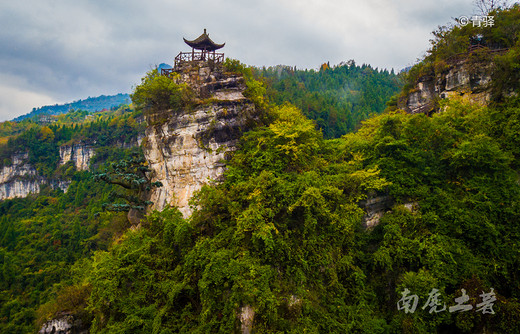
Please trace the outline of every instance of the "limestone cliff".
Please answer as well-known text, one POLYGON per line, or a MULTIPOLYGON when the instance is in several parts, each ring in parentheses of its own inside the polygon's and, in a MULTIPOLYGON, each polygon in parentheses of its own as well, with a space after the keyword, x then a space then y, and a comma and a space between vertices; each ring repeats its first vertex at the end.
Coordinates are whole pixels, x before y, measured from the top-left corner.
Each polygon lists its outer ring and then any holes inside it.
MULTIPOLYGON (((39 192, 42 185, 48 184, 55 189, 60 189, 65 192, 72 181, 61 179, 47 179, 38 174, 36 168, 29 163, 29 155, 25 152, 18 152, 10 157, 11 164, 1 167, 0 172, 0 200, 27 197, 30 193, 35 194, 39 192)), ((88 170, 90 161, 95 153, 95 139, 91 144, 83 143, 79 143, 71 145, 64 145, 59 148, 59 153, 60 157, 59 166, 63 165, 70 161, 72 161, 77 170, 88 170)), ((142 138, 143 137, 139 136, 130 142, 117 142, 112 145, 125 149, 140 145, 142 138)))
POLYGON ((490 101, 491 97, 491 84, 493 67, 491 61, 475 62, 467 57, 451 60, 447 65, 445 69, 436 74, 433 73, 419 77, 415 83, 415 87, 408 92, 398 101, 398 107, 412 114, 421 113, 429 114, 435 111, 438 106, 436 102, 440 99, 451 98, 449 97, 458 96, 467 101, 484 105, 490 101))
POLYGON ((152 182, 160 181, 164 186, 152 190, 150 200, 154 203, 150 209, 162 210, 167 205, 177 206, 186 217, 192 213, 188 202, 194 193, 211 180, 219 181, 224 170, 224 162, 229 152, 235 150, 237 141, 241 135, 257 117, 257 112, 252 101, 246 98, 243 94, 246 88, 244 79, 241 75, 226 73, 221 66, 205 62, 189 62, 177 71, 180 75, 177 80, 181 83, 186 83, 194 90, 196 97, 195 106, 183 108, 179 110, 165 110, 149 115, 146 135, 143 141, 143 151, 152 171, 150 176, 152 182))
POLYGON ((10 199, 14 198, 27 197, 30 193, 35 194, 39 192, 42 185, 47 184, 55 189, 59 189, 66 191, 71 182, 67 180, 48 180, 40 176, 37 171, 29 162, 29 157, 27 153, 18 153, 11 156, 12 165, 4 166, 0 171, 0 200, 10 199))
POLYGON ((13 154, 11 158, 12 164, 8 166, 3 166, 0 172, 0 199, 11 199, 17 197, 25 197, 29 194, 39 192, 41 180, 37 177, 37 173, 36 169, 27 163, 28 159, 28 154, 24 153, 13 154))
MULTIPOLYGON (((91 143, 85 143, 81 142, 70 145, 64 145, 60 146, 59 151, 60 157, 59 166, 63 165, 70 161, 72 161, 77 170, 88 170, 90 161, 95 155, 96 141, 94 138, 91 143)), ((139 135, 132 140, 128 142, 120 141, 115 142, 110 145, 124 149, 128 149, 133 147, 140 146, 143 136, 139 135)))
POLYGON ((86 334, 90 331, 84 326, 82 321, 74 316, 69 314, 64 314, 56 318, 48 321, 41 327, 37 334, 86 334))
POLYGON ((90 159, 94 156, 95 152, 94 148, 91 145, 79 143, 81 144, 68 145, 60 146, 60 160, 59 164, 62 165, 72 160, 77 170, 88 170, 89 164, 90 159))

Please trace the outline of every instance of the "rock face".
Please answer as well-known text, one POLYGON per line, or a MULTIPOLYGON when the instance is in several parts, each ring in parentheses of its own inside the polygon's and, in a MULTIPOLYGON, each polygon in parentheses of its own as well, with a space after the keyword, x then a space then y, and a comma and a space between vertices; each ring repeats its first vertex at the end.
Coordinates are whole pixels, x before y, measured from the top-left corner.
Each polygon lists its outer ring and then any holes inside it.
MULTIPOLYGON (((35 168, 28 162, 29 158, 27 153, 16 153, 11 158, 12 164, 8 166, 4 166, 0 171, 0 200, 10 199, 20 197, 26 197, 30 194, 38 193, 42 184, 48 184, 55 189, 59 188, 65 192, 70 184, 69 180, 48 180, 40 176, 35 168)), ((72 159, 79 170, 88 169, 88 162, 94 153, 94 149, 76 145, 78 146, 66 146, 60 147, 60 164, 63 164, 72 159)))
POLYGON ((72 160, 77 170, 88 170, 90 159, 94 156, 95 152, 94 148, 92 146, 85 144, 75 144, 71 146, 64 145, 60 147, 60 160, 59 164, 62 165, 72 160))
MULTIPOLYGON (((388 195, 378 195, 372 192, 368 198, 358 203, 361 208, 366 212, 362 220, 363 226, 366 229, 371 229, 378 225, 382 217, 387 213, 392 211, 396 207, 396 203, 392 197, 388 195)), ((405 209, 413 213, 417 212, 419 206, 418 202, 407 202, 400 205, 405 209)))
MULTIPOLYGON (((26 152, 14 154, 11 158, 12 164, 4 166, 0 169, 0 200, 10 199, 20 197, 26 197, 32 193, 38 193, 43 184, 49 184, 52 188, 66 191, 72 181, 56 179, 49 180, 39 175, 37 171, 33 166, 29 164, 29 156, 26 152)), ((77 170, 88 170, 90 161, 95 153, 95 149, 92 144, 78 144, 61 146, 59 151, 60 157, 59 166, 72 161, 77 170)), ((139 136, 134 140, 128 143, 122 142, 117 142, 112 145, 125 149, 140 145, 143 136, 139 136)))
MULTIPOLYGON (((72 161, 77 170, 88 170, 90 161, 95 154, 95 146, 96 142, 95 140, 91 143, 79 143, 71 145, 66 145, 60 146, 60 160, 59 165, 63 165, 70 161, 72 161)), ((110 145, 117 147, 124 149, 128 149, 133 147, 140 146, 144 135, 139 135, 129 142, 118 141, 110 145)))
POLYGON ((394 206, 394 201, 391 197, 387 195, 383 195, 377 196, 373 194, 368 198, 360 202, 359 204, 361 208, 363 208, 366 213, 363 219, 363 225, 365 229, 370 229, 378 225, 380 220, 384 214, 390 210, 394 206))
POLYGON ((235 74, 224 73, 222 67, 204 62, 189 62, 179 69, 179 83, 187 83, 193 90, 198 98, 194 107, 177 110, 164 110, 148 116, 148 125, 143 143, 143 151, 152 171, 150 176, 152 182, 160 181, 164 186, 152 189, 150 201, 154 203, 150 209, 162 210, 167 205, 177 206, 186 218, 192 211, 188 202, 194 193, 211 180, 219 181, 224 170, 224 161, 230 152, 235 150, 237 141, 242 134, 258 117, 252 101, 244 97, 245 85, 244 78, 235 74))
POLYGON ((419 78, 414 89, 411 90, 407 96, 399 101, 398 107, 412 114, 422 113, 429 114, 435 111, 437 100, 458 96, 469 102, 485 105, 490 101, 491 95, 490 85, 492 72, 492 63, 471 64, 467 59, 453 62, 443 73, 436 76, 432 75, 426 76, 419 78))
POLYGON ((38 178, 36 169, 27 163, 28 159, 28 154, 24 153, 19 153, 11 156, 12 164, 9 166, 4 166, 0 172, 0 199, 11 199, 17 197, 25 197, 31 193, 37 193, 40 189, 40 181, 38 178))
POLYGON ((10 199, 20 197, 25 197, 32 193, 38 193, 40 189, 40 184, 38 181, 28 180, 12 180, 12 181, 5 183, 0 184, 0 199, 10 199))
POLYGON ((250 334, 252 330, 255 313, 254 309, 249 305, 247 305, 243 307, 242 306, 240 314, 241 330, 241 334, 250 334))
POLYGON ((76 319, 71 315, 61 315, 63 316, 47 321, 42 327, 37 334, 88 334, 88 329, 83 328, 82 322, 78 319, 76 319))

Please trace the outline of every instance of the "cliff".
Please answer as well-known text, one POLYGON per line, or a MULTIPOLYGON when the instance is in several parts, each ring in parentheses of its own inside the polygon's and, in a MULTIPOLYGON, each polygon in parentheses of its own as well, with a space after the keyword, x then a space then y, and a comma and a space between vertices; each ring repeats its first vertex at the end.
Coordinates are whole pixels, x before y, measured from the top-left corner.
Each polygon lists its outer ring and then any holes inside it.
MULTIPOLYGON (((70 161, 72 161, 77 170, 80 171, 89 170, 89 166, 90 160, 95 156, 96 141, 94 138, 91 143, 77 143, 69 145, 64 145, 60 146, 59 151, 60 157, 59 166, 63 165, 70 161)), ((113 143, 110 146, 118 147, 123 149, 127 149, 141 145, 142 135, 139 135, 130 142, 117 141, 113 143)))
MULTIPOLYGON (((48 179, 39 175, 37 169, 29 163, 29 155, 25 152, 19 152, 12 155, 10 159, 12 163, 9 165, 4 165, 0 170, 0 200, 27 197, 30 193, 34 194, 38 193, 43 185, 49 185, 55 189, 60 189, 65 192, 72 181, 64 179, 48 179)), ((60 146, 59 151, 60 158, 58 167, 70 162, 71 160, 77 171, 82 171, 89 170, 89 164, 95 153, 95 140, 91 143, 78 143, 71 145, 66 145, 60 146)), ((127 149, 141 144, 142 137, 139 136, 129 143, 121 142, 115 142, 113 146, 127 149)))
POLYGON ((62 165, 70 161, 72 161, 77 170, 88 170, 89 163, 95 152, 93 147, 88 144, 76 144, 72 145, 65 145, 60 147, 60 160, 59 164, 62 165))
POLYGON ((178 70, 177 82, 187 84, 195 94, 195 106, 186 106, 178 110, 162 110, 148 115, 148 125, 143 143, 143 151, 152 171, 150 176, 152 182, 160 181, 164 186, 152 190, 150 199, 153 203, 150 209, 162 210, 167 205, 177 206, 186 218, 192 211, 189 205, 189 200, 196 191, 212 180, 219 181, 224 170, 224 161, 230 152, 236 149, 236 144, 241 135, 259 117, 252 101, 244 96, 246 86, 243 76, 235 73, 226 73, 221 65, 204 62, 189 62, 178 70))
POLYGON ((422 113, 426 114, 430 114, 438 109, 438 100, 457 96, 466 101, 483 105, 488 104, 491 99, 491 86, 493 71, 493 63, 488 59, 476 60, 470 54, 463 57, 455 58, 447 61, 444 68, 421 76, 416 80, 412 88, 401 97, 398 103, 398 108, 412 114, 422 113))
POLYGON ((28 154, 24 153, 18 153, 11 157, 12 164, 8 166, 3 166, 0 172, 0 199, 11 199, 17 197, 24 197, 31 193, 39 193, 41 180, 37 176, 37 172, 34 167, 27 163, 28 158, 28 154))

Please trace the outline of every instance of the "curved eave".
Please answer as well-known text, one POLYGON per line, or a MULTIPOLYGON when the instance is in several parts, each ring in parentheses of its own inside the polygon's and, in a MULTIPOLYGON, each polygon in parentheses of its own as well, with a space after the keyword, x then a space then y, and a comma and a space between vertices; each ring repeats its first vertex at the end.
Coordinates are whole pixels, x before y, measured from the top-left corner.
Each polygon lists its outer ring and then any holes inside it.
POLYGON ((217 44, 212 41, 209 37, 203 35, 196 39, 197 40, 190 41, 184 38, 183 39, 186 44, 195 49, 202 50, 210 51, 214 51, 224 47, 225 43, 221 44, 217 44))

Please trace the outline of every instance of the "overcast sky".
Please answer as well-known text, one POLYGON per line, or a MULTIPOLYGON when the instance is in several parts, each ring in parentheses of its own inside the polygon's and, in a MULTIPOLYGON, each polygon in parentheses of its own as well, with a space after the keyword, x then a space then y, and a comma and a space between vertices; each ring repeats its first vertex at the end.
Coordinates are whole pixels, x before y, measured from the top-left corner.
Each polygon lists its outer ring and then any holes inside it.
POLYGON ((9 0, 0 2, 0 120, 6 120, 30 112, 32 108, 50 104, 70 102, 92 96, 129 93, 148 69, 163 62, 171 64, 177 52, 190 50, 181 38, 196 39, 206 27, 211 38, 217 43, 227 43, 223 51, 227 55, 249 65, 266 66, 281 64, 307 68, 318 68, 321 63, 329 61, 331 65, 352 59, 358 64, 367 63, 375 67, 399 70, 413 63, 427 51, 432 32, 437 26, 455 22, 453 18, 475 13, 471 0, 174 0, 9 0))

